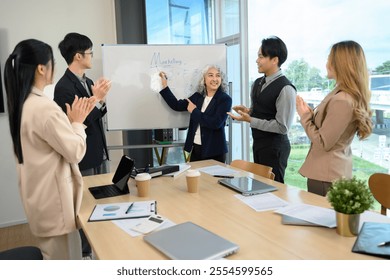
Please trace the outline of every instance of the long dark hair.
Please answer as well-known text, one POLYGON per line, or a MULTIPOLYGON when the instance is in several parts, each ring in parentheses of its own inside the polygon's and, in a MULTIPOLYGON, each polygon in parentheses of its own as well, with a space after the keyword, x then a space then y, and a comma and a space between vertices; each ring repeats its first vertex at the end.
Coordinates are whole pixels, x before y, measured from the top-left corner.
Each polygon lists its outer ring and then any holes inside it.
POLYGON ((52 71, 54 70, 53 55, 52 48, 46 43, 33 39, 28 39, 18 43, 15 48, 6 61, 4 69, 4 77, 9 119, 10 130, 13 143, 14 152, 20 164, 23 163, 23 155, 22 151, 20 129, 21 131, 21 117, 24 103, 30 93, 34 83, 35 73, 38 65, 46 65, 50 62, 53 64, 52 71))

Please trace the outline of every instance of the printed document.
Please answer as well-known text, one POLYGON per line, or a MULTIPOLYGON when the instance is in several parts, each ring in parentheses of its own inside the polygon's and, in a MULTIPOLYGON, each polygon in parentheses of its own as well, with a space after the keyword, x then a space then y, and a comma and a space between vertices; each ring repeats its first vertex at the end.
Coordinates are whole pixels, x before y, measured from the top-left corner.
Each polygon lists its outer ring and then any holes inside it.
POLYGON ((280 208, 288 205, 288 203, 284 200, 271 193, 263 193, 265 194, 261 194, 249 196, 245 196, 238 194, 234 196, 243 202, 256 211, 261 212, 259 211, 264 211, 278 209, 280 208))
POLYGON ((336 215, 334 209, 325 208, 307 204, 291 204, 287 206, 279 209, 275 211, 276 213, 289 216, 295 218, 310 222, 311 223, 316 224, 327 227, 332 228, 336 227, 336 215))

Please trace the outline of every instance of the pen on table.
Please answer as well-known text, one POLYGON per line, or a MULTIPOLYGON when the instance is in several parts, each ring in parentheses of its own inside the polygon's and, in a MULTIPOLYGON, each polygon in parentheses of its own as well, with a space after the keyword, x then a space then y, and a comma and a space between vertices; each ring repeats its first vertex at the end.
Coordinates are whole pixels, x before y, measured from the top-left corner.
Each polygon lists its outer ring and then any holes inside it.
POLYGON ((132 208, 134 203, 131 203, 125 213, 126 214, 128 214, 131 209, 132 208))
POLYGON ((387 242, 382 242, 377 245, 378 247, 389 246, 390 246, 390 241, 385 241, 387 242))
POLYGON ((230 175, 213 175, 213 177, 224 178, 234 178, 234 176, 230 175))

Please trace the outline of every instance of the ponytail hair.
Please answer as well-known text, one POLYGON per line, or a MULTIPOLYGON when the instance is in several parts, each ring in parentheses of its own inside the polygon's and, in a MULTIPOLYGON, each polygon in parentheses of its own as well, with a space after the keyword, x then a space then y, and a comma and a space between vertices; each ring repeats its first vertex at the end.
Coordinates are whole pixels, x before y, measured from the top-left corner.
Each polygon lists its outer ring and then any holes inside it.
MULTIPOLYGON (((31 91, 34 84, 35 72, 39 64, 40 65, 47 65, 50 61, 53 65, 53 55, 52 48, 46 43, 33 39, 28 39, 17 44, 15 48, 6 61, 4 69, 4 77, 9 119, 10 132, 13 143, 14 152, 20 164, 23 163, 23 156, 20 133, 21 127, 21 117, 24 103, 31 91)), ((54 67, 52 67, 52 71, 54 71, 54 67)))

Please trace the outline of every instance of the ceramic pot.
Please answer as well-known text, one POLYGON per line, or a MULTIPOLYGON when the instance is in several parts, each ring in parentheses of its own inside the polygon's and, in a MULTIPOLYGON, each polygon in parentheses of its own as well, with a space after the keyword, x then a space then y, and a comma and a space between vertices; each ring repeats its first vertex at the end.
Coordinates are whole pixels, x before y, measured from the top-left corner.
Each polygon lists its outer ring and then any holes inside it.
POLYGON ((336 232, 342 236, 351 237, 357 236, 359 231, 360 215, 361 214, 347 214, 336 212, 336 221, 337 225, 336 232))

